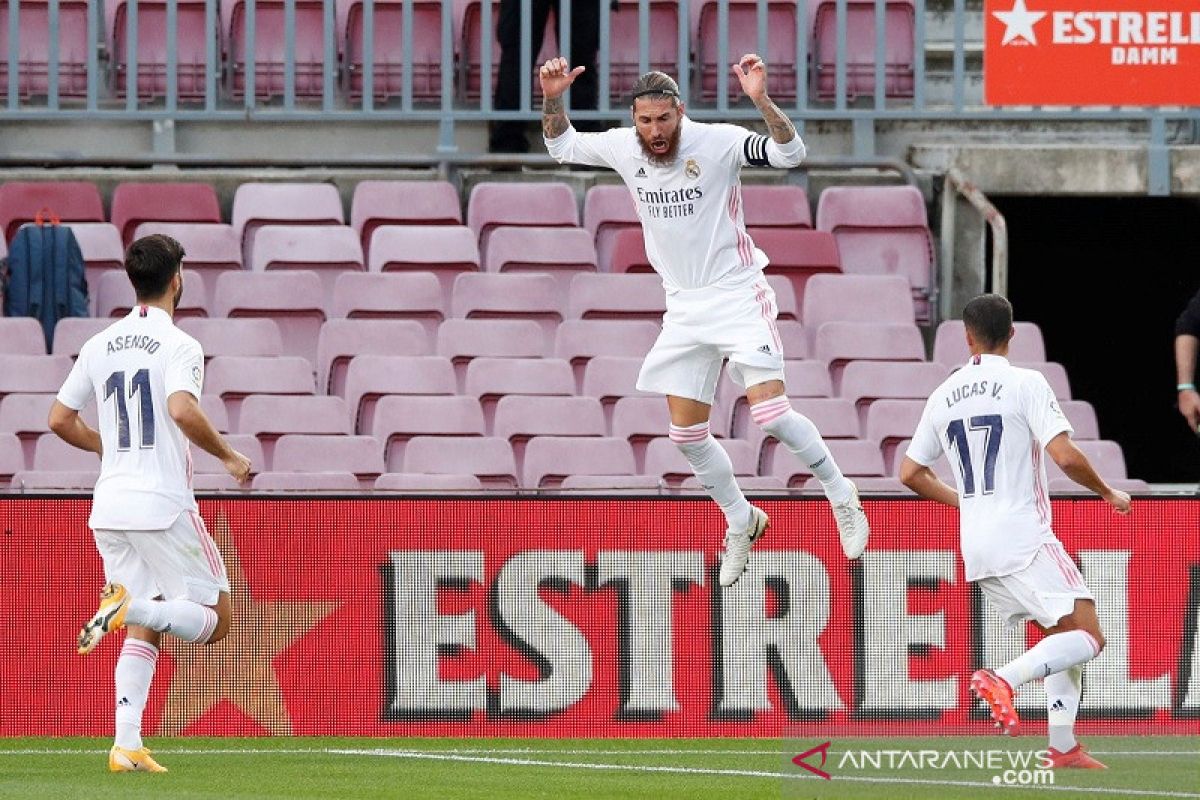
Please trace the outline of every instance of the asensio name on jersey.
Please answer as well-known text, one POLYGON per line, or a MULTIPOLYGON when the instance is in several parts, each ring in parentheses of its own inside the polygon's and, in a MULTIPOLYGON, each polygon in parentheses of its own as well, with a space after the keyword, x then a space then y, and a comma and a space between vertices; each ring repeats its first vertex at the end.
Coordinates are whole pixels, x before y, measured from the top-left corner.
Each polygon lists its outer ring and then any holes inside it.
POLYGON ((789 168, 800 164, 806 153, 799 136, 786 146, 737 125, 698 122, 682 116, 678 153, 671 163, 658 166, 646 157, 638 141, 636 129, 627 126, 598 133, 579 133, 571 126, 559 137, 545 140, 549 153, 558 161, 609 167, 619 173, 633 196, 644 233, 646 254, 667 290, 703 288, 716 285, 741 286, 760 279, 769 259, 755 246, 745 229, 739 175, 742 166, 789 168))

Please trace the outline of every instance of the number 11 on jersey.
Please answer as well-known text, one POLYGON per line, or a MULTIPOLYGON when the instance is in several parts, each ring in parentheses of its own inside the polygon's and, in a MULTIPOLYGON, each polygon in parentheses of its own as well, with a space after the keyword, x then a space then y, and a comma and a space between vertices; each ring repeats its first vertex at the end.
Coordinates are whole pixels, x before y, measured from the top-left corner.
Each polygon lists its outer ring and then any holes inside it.
POLYGON ((124 371, 114 371, 105 382, 105 401, 115 397, 117 419, 118 451, 128 451, 131 447, 130 423, 126 397, 132 398, 136 393, 139 397, 140 445, 142 449, 154 448, 155 442, 154 413, 148 369, 140 369, 133 374, 127 390, 125 380, 126 376, 124 371))

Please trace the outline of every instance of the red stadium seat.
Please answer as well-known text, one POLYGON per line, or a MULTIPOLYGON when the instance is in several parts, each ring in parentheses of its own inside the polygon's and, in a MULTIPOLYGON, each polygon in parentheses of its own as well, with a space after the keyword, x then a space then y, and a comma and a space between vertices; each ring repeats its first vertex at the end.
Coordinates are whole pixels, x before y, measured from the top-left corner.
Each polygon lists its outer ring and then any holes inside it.
MULTIPOLYGON (((137 68, 136 96, 143 101, 166 97, 168 85, 168 62, 171 45, 168 39, 167 12, 168 0, 137 0, 138 37, 135 49, 137 68)), ((182 102, 197 102, 205 99, 207 66, 207 42, 210 35, 206 28, 205 0, 177 0, 176 35, 174 47, 177 70, 176 84, 177 98, 182 102)), ((114 9, 110 4, 112 46, 110 52, 114 67, 113 86, 118 97, 125 98, 127 89, 128 49, 127 28, 128 2, 118 0, 114 9)))
POLYGON ((575 394, 575 379, 569 364, 565 361, 557 359, 483 358, 473 358, 466 367, 464 383, 464 394, 478 398, 489 427, 493 422, 495 408, 500 399, 507 395, 571 396, 575 394))
MULTIPOLYGON (((620 0, 613 5, 610 15, 610 59, 609 80, 610 102, 619 108, 627 107, 634 84, 643 71, 640 65, 640 43, 643 39, 639 23, 639 3, 635 0, 620 0)), ((678 75, 681 69, 687 69, 689 65, 678 63, 679 5, 672 0, 649 0, 649 11, 648 46, 648 69, 662 71, 670 75, 678 75)))
MULTIPOLYGON (((859 477, 884 477, 884 464, 878 445, 874 442, 866 440, 831 440, 826 443, 829 450, 844 475, 853 479, 859 477)), ((800 486, 812 475, 810 468, 784 447, 776 447, 765 472, 782 480, 789 486, 800 486)))
MULTIPOLYGON (((482 38, 481 31, 482 23, 481 0, 455 0, 456 17, 460 22, 459 28, 461 37, 458 52, 458 89, 461 96, 470 103, 478 104, 482 77, 482 38)), ((535 58, 536 64, 541 64, 558 54, 555 48, 556 34, 553 26, 548 17, 542 48, 535 58)), ((500 56, 500 46, 494 34, 491 43, 492 62, 490 75, 492 85, 487 92, 493 95, 498 75, 500 56)), ((531 81, 534 102, 541 102, 540 84, 535 75, 531 81)), ((493 0, 491 20, 493 28, 497 26, 499 18, 499 0, 493 0)))
MULTIPOLYGON (((50 3, 45 0, 20 0, 18 21, 17 90, 22 99, 49 95, 50 39, 50 3)), ((87 67, 89 48, 87 13, 88 4, 82 0, 58 0, 58 76, 57 93, 60 98, 81 98, 87 95, 87 67)), ((0 85, 8 87, 10 49, 9 34, 11 1, 0 2, 0 85)))
POLYGON ((514 443, 538 436, 603 436, 607 433, 603 410, 598 400, 584 397, 569 397, 510 395, 500 399, 496 407, 492 435, 509 440, 514 443))
POLYGON ((443 294, 448 300, 451 294, 454 280, 463 272, 478 272, 482 266, 475 234, 467 226, 448 225, 436 226, 412 225, 408 226, 384 226, 376 229, 372 237, 368 267, 370 272, 423 271, 432 273, 438 278, 443 294))
MULTIPOLYGON (((886 0, 884 15, 884 93, 886 97, 912 97, 914 88, 915 39, 915 10, 912 0, 886 0)), ((860 96, 873 95, 876 88, 876 17, 874 0, 849 0, 846 15, 846 96, 851 101, 860 96)), ((815 6, 813 25, 812 72, 816 98, 823 100, 836 98, 837 21, 835 0, 820 0, 815 6)))
MULTIPOLYGON (((111 218, 120 235, 122 243, 126 246, 132 242, 136 228, 143 223, 154 222, 204 224, 218 224, 222 222, 217 195, 212 185, 206 183, 172 182, 140 183, 125 182, 117 185, 113 193, 111 218)), ((142 35, 142 4, 139 0, 139 35, 142 35)), ((139 60, 139 75, 144 64, 139 60)))
POLYGON ((311 364, 304 359, 296 357, 251 357, 219 356, 212 359, 206 367, 205 392, 221 397, 225 402, 229 418, 236 429, 240 405, 245 397, 255 394, 310 395, 314 393, 314 384, 311 364))
MULTIPOLYGON (((258 0, 255 4, 254 93, 256 98, 263 99, 283 96, 285 91, 286 49, 285 0, 258 0)), ((295 33, 293 41, 295 80, 295 97, 299 99, 320 99, 323 93, 325 68, 324 62, 325 42, 323 0, 295 0, 295 33)), ((246 89, 246 62, 250 48, 246 35, 246 3, 242 0, 222 0, 223 15, 231 80, 231 91, 235 98, 242 98, 246 89)), ((335 59, 340 55, 342 42, 331 32, 335 40, 335 59)))
POLYGON ((551 335, 562 318, 562 302, 556 281, 551 276, 542 274, 483 274, 463 273, 455 279, 451 308, 453 317, 468 319, 529 319, 539 323, 547 335, 551 335))
POLYGON ((640 356, 595 356, 588 361, 583 373, 581 395, 600 399, 603 404, 610 405, 623 397, 658 397, 658 395, 639 391, 636 387, 636 382, 645 355, 640 356))
POLYGON ((910 440, 915 432, 925 406, 925 400, 907 400, 883 399, 872 403, 867 416, 866 438, 879 443, 888 474, 898 474, 899 462, 904 454, 896 449, 903 440, 910 440))
MULTIPOLYGON (((611 252, 607 266, 607 271, 612 273, 653 272, 653 268, 646 253, 643 231, 639 228, 624 228, 614 232, 612 236, 611 252)), ((605 262, 601 262, 602 268, 605 262)))
POLYGON ((1065 368, 1057 362, 1024 362, 1012 361, 1013 366, 1034 370, 1043 374, 1054 393, 1056 398, 1060 401, 1072 399, 1070 384, 1065 368))
MULTIPOLYGON (((797 95, 797 71, 795 65, 797 26, 797 3, 793 0, 767 0, 767 47, 771 62, 768 74, 768 90, 772 98, 787 103, 793 102, 797 95)), ((727 95, 732 104, 742 95, 740 83, 732 73, 728 64, 718 63, 718 0, 699 0, 698 5, 698 38, 694 48, 697 53, 700 98, 706 102, 715 101, 718 91, 717 72, 728 72, 727 95)), ((758 52, 757 0, 731 0, 728 5, 728 52, 731 63, 744 53, 758 52)))
POLYGON ((1093 406, 1086 401, 1078 400, 1063 400, 1059 404, 1064 414, 1068 419, 1074 430, 1072 438, 1078 440, 1087 440, 1100 439, 1097 417, 1093 406))
POLYGON ((268 493, 276 492, 285 493, 296 493, 311 492, 332 493, 355 492, 373 487, 373 482, 369 481, 365 487, 353 472, 345 471, 320 471, 318 472, 264 472, 254 476, 251 485, 252 491, 268 493))
POLYGON ((545 355, 547 351, 547 341, 542 329, 537 323, 529 320, 489 319, 451 319, 443 322, 437 333, 436 353, 463 365, 472 358, 493 357, 533 358, 545 355))
POLYGON ((99 471, 100 457, 96 453, 80 449, 68 443, 53 433, 45 433, 37 441, 32 467, 36 471, 71 471, 78 472, 99 471))
POLYGON ((66 491, 91 491, 99 477, 99 468, 91 470, 24 470, 12 475, 10 488, 14 490, 32 492, 57 490, 66 491))
POLYGON ((909 287, 905 279, 894 276, 831 275, 815 275, 806 282, 801 317, 812 339, 823 323, 831 321, 847 321, 851 322, 913 324, 915 320, 909 287))
POLYGON ((251 267, 256 272, 280 270, 313 270, 320 276, 326 292, 332 294, 337 279, 346 272, 361 272, 365 270, 361 245, 355 232, 349 226, 284 226, 268 225, 259 228, 252 248, 251 267))
POLYGON ((828 364, 835 383, 839 382, 842 370, 847 363, 854 360, 906 361, 925 361, 924 341, 918 328, 911 324, 878 324, 858 322, 841 322, 835 321, 822 323, 817 330, 814 343, 814 358, 828 364))
MULTIPOLYGON (((347 8, 345 62, 348 76, 350 100, 360 101, 365 87, 364 73, 369 67, 373 74, 372 95, 377 102, 403 96, 404 76, 404 0, 375 0, 373 8, 373 65, 364 65, 364 2, 355 0, 347 8)), ((415 102, 440 100, 442 88, 442 4, 436 0, 415 0, 412 5, 411 93, 415 102)))
POLYGON ((839 395, 853 402, 859 410, 860 421, 865 427, 869 406, 875 400, 887 398, 900 399, 926 400, 948 375, 947 368, 940 364, 924 363, 853 361, 847 365, 842 375, 839 395))
MULTIPOLYGON (((0 486, 8 485, 14 474, 21 472, 25 469, 25 457, 21 443, 16 434, 0 427, 0 486)), ((0 420, 3 420, 3 402, 0 400, 0 420)))
POLYGON ((438 327, 446 315, 446 306, 437 277, 429 273, 372 274, 347 273, 339 275, 334 287, 331 317, 359 320, 393 320, 414 321, 420 324, 431 339, 436 335, 438 327))
MULTIPOLYGON (((3 229, 6 241, 10 243, 19 226, 27 222, 33 222, 40 212, 47 211, 47 221, 53 216, 64 222, 105 222, 103 206, 97 186, 89 182, 57 181, 31 182, 10 181, 0 185, 0 225, 3 229)), ((6 25, 0 21, 0 28, 7 30, 6 25)))
POLYGON ((59 320, 55 326, 52 350, 52 354, 67 356, 73 358, 77 356, 84 343, 90 338, 114 323, 113 319, 107 317, 99 318, 66 317, 59 320))
POLYGON ((791 282, 798 305, 803 305, 805 288, 811 276, 822 273, 842 273, 836 241, 828 232, 794 228, 752 227, 747 230, 756 247, 762 250, 769 260, 767 271, 770 276, 785 277, 791 282))

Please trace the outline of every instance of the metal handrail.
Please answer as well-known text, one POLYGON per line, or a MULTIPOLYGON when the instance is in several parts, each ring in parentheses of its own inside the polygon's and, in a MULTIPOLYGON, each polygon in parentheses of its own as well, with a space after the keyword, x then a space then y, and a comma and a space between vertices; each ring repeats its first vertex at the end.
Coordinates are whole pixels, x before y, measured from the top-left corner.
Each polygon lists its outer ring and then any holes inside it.
POLYGON ((959 194, 975 208, 988 225, 992 233, 992 251, 991 292, 1007 297, 1008 273, 1008 246, 1007 225, 1004 217, 996 206, 989 201, 985 194, 956 167, 952 167, 947 170, 945 177, 945 185, 959 194))

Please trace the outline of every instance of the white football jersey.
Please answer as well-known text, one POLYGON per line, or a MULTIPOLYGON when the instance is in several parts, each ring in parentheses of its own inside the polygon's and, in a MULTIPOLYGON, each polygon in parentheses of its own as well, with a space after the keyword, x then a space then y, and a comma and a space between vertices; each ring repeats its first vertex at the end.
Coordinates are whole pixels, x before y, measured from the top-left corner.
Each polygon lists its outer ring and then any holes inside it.
POLYGON ((57 398, 63 404, 79 411, 94 397, 98 405, 99 429, 103 447, 100 476, 96 484, 89 526, 94 529, 121 530, 161 530, 169 528, 181 512, 197 510, 191 486, 192 464, 188 440, 168 414, 167 397, 178 391, 187 391, 198 399, 202 392, 204 360, 200 343, 173 325, 170 315, 158 307, 136 306, 130 314, 86 341, 57 398))
POLYGON ((600 133, 581 133, 571 127, 559 137, 545 140, 550 155, 560 162, 609 167, 619 173, 632 194, 644 234, 646 255, 668 290, 704 288, 715 285, 743 286, 758 280, 769 259, 753 243, 744 225, 739 172, 745 165, 795 167, 806 154, 799 136, 784 150, 772 139, 736 125, 694 122, 685 116, 680 119, 681 130, 677 154, 671 165, 658 166, 645 157, 635 127, 614 128, 600 133))
POLYGON ((977 355, 940 385, 930 397, 906 455, 914 461, 929 467, 944 450, 954 472, 960 499, 960 542, 967 580, 1014 573, 1026 567, 1044 543, 1057 541, 1051 529, 1051 513, 1043 449, 1057 434, 1074 432, 1042 373, 1012 366, 1005 358, 994 355, 977 355))

